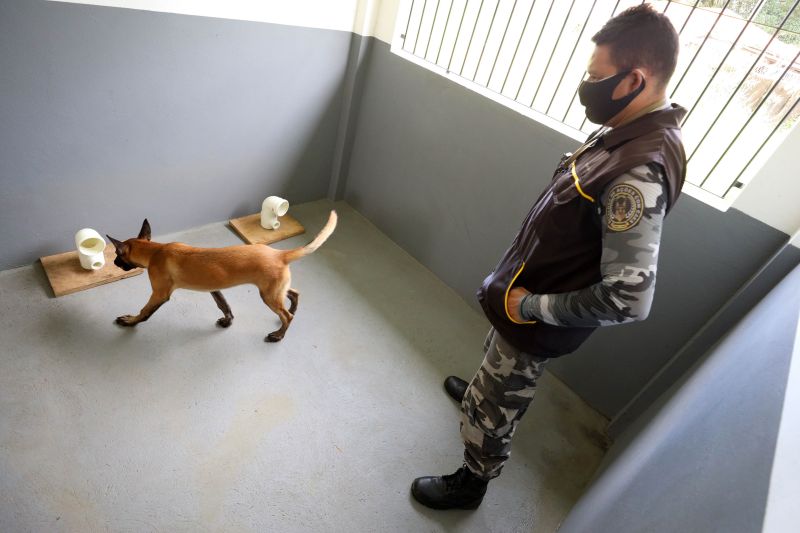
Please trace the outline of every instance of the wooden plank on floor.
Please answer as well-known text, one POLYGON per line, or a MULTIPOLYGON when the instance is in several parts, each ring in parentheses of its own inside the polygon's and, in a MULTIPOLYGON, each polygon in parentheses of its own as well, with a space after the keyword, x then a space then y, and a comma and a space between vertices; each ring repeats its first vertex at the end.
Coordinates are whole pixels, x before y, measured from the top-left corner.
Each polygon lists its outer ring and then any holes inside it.
POLYGON ((290 215, 286 215, 278 218, 281 224, 277 230, 265 229, 260 225, 260 212, 252 215, 229 220, 231 226, 240 237, 246 242, 250 244, 269 244, 305 233, 305 229, 295 218, 290 215))
POLYGON ((77 251, 72 251, 40 258, 54 294, 57 297, 77 292, 141 274, 144 270, 138 268, 127 272, 114 265, 116 254, 114 244, 108 244, 104 250, 105 264, 101 269, 90 271, 81 267, 77 251))

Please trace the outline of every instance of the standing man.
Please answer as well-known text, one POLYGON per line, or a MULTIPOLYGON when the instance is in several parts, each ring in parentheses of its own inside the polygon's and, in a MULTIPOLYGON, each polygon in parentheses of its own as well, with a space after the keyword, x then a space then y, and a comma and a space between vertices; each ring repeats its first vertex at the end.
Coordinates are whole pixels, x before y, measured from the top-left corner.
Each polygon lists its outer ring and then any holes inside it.
POLYGON ((548 359, 574 352, 597 327, 644 320, 649 313, 655 288, 656 268, 663 220, 679 196, 685 177, 686 161, 681 139, 680 124, 686 110, 666 100, 666 87, 675 69, 679 47, 678 36, 669 19, 646 3, 631 8, 610 19, 592 39, 596 46, 588 67, 589 77, 579 86, 579 98, 589 120, 602 125, 579 149, 562 157, 551 182, 530 210, 511 246, 478 291, 479 301, 493 327, 486 340, 484 361, 470 383, 451 375, 445 381, 446 392, 461 404, 461 432, 465 445, 464 466, 451 475, 417 478, 411 486, 412 494, 421 504, 438 509, 474 509, 481 503, 489 481, 498 476, 510 453, 511 438, 518 423, 533 398, 537 381, 548 359))

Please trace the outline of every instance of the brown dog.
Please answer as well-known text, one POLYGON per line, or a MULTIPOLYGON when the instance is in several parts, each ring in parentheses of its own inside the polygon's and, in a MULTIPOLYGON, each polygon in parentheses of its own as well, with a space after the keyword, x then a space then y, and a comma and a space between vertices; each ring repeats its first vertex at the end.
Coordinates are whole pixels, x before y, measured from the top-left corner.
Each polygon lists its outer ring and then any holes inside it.
POLYGON ((233 315, 220 290, 242 284, 253 284, 257 286, 262 300, 281 320, 281 328, 268 334, 264 341, 275 342, 282 340, 298 306, 299 292, 290 288, 291 276, 288 265, 293 261, 312 253, 327 240, 336 227, 337 217, 335 211, 331 211, 328 221, 318 235, 306 246, 290 250, 278 250, 265 245, 243 245, 220 248, 199 248, 180 243, 163 244, 151 242, 151 228, 146 218, 137 237, 122 242, 108 236, 116 249, 115 265, 126 271, 138 267, 147 268, 153 294, 137 316, 126 315, 116 318, 116 324, 131 327, 148 319, 159 307, 169 300, 173 291, 179 288, 209 292, 224 315, 216 322, 219 326, 227 328, 232 324, 233 315), (291 304, 288 311, 284 306, 287 296, 291 304))

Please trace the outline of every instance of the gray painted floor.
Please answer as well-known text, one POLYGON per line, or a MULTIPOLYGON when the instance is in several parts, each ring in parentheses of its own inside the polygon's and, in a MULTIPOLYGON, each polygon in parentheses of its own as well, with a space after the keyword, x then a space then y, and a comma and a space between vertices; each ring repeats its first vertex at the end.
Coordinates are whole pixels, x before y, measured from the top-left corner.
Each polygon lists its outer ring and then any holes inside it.
MULTIPOLYGON (((452 472, 462 462, 456 406, 445 397, 440 383, 449 372, 469 376, 479 366, 486 321, 438 279, 345 204, 337 204, 341 225, 319 252, 293 265, 294 285, 301 293, 298 315, 282 344, 266 344, 261 339, 279 324, 250 286, 225 291, 236 318, 228 331, 214 327, 219 312, 209 294, 182 291, 135 331, 114 326, 112 318, 139 310, 149 293, 145 275, 54 300, 39 265, 0 272, 0 531, 266 531, 289 532, 554 531, 599 464, 604 420, 549 374, 517 435, 514 454, 502 477, 493 482, 481 508, 474 512, 434 512, 412 502, 408 488, 414 476, 452 472)), ((159 238, 210 246, 237 244, 239 239, 222 223, 159 238)), ((313 234, 322 226, 331 203, 317 202, 293 207, 293 212, 313 234)), ((308 235, 279 244, 289 248, 307 242, 308 235)), ((129 220, 132 235, 142 220, 129 220)), ((151 219, 156 236, 159 219, 151 219)))

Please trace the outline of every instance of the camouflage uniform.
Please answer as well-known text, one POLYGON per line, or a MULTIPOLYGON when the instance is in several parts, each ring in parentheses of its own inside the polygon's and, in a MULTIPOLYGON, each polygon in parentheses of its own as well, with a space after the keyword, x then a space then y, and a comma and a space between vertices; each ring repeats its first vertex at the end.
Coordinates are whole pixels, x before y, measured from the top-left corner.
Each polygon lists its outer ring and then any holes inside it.
MULTIPOLYGON (((527 320, 540 320, 555 326, 597 326, 618 324, 646 318, 652 302, 662 223, 666 209, 666 196, 663 171, 659 165, 652 164, 637 167, 611 182, 602 195, 604 225, 602 258, 600 267, 603 277, 601 282, 581 290, 558 294, 529 296, 523 300, 521 312, 527 320)), ((461 407, 461 434, 465 444, 465 463, 474 474, 486 480, 497 477, 510 454, 511 439, 518 423, 533 399, 537 382, 548 359, 528 354, 513 347, 492 329, 484 345, 485 358, 480 368, 468 386, 461 407)))
POLYGON ((497 477, 510 454, 511 439, 518 423, 533 399, 537 382, 548 359, 531 355, 521 352, 510 345, 492 329, 489 333, 484 344, 485 359, 467 389, 461 407, 461 434, 465 444, 465 463, 473 473, 486 480, 497 477))

